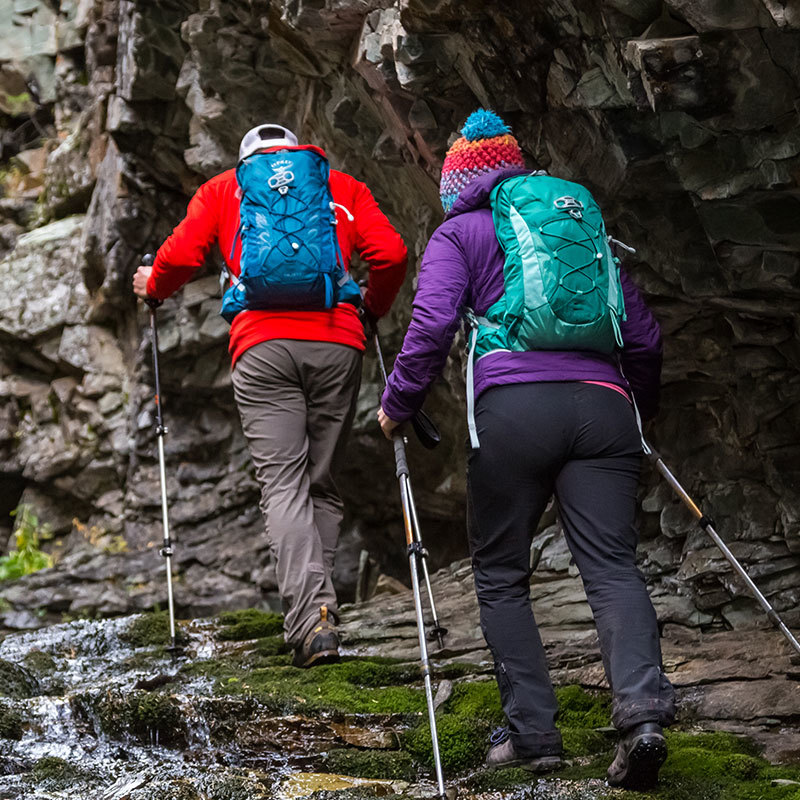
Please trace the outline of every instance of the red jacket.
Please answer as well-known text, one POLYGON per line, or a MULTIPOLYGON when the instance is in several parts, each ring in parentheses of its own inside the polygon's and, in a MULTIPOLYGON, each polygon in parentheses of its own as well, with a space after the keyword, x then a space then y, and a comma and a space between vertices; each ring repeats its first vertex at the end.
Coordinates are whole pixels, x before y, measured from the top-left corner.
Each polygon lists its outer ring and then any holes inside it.
MULTIPOLYGON (((158 250, 147 288, 149 296, 162 300, 178 290, 204 262, 209 249, 217 241, 228 268, 238 277, 240 270, 241 239, 237 240, 232 260, 229 255, 239 226, 239 203, 235 170, 231 169, 213 178, 201 186, 189 202, 186 216, 158 250)), ((341 210, 337 210, 337 236, 345 264, 349 264, 354 251, 369 264, 368 285, 364 301, 370 312, 379 318, 388 311, 404 279, 407 261, 407 250, 400 236, 379 208, 367 186, 345 173, 331 170, 329 184, 334 201, 350 210, 353 221, 341 210)), ((356 310, 351 304, 343 303, 331 309, 314 311, 245 311, 238 314, 231 325, 229 350, 233 364, 244 351, 260 342, 272 339, 296 339, 335 342, 363 350, 365 346, 363 327, 356 310)))

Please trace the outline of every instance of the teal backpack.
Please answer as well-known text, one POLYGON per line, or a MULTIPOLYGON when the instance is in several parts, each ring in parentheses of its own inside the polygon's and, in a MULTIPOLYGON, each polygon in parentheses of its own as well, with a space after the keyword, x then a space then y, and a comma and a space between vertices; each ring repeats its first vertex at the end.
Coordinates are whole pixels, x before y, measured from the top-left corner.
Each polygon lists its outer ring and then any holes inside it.
POLYGON ((503 295, 480 317, 468 309, 465 315, 470 326, 467 384, 468 422, 473 449, 479 447, 474 420, 473 368, 475 359, 496 351, 581 350, 612 354, 622 343, 620 324, 625 316, 618 261, 611 251, 601 212, 590 192, 578 184, 537 172, 507 179, 496 186, 490 196, 496 235, 505 254, 503 295))

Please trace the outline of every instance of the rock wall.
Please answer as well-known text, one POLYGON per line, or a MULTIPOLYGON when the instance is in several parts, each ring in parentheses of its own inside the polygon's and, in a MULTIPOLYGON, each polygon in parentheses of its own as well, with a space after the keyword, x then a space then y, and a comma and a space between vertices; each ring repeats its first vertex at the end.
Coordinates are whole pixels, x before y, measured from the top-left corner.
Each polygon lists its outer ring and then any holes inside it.
MULTIPOLYGON (((662 324, 666 341, 662 412, 648 434, 779 610, 798 611, 800 547, 800 348, 796 313, 800 290, 800 125, 800 11, 791 0, 736 0, 725 4, 683 0, 554 0, 533 4, 465 0, 85 0, 12 0, 0 15, 0 257, 0 540, 11 534, 10 509, 25 501, 55 530, 58 566, 4 587, 5 626, 31 627, 56 614, 108 614, 164 602, 159 556, 160 518, 147 313, 135 305, 129 282, 142 253, 154 250, 183 214, 189 196, 202 181, 234 163, 241 132, 264 119, 280 122, 328 151, 333 165, 365 180, 409 244, 412 260, 406 285, 382 332, 387 355, 401 344, 421 253, 441 217, 436 180, 449 140, 469 111, 481 104, 496 109, 511 123, 531 164, 585 183, 597 194, 614 234, 638 248, 627 264, 662 324)), ((193 614, 274 599, 274 580, 256 501, 258 495, 232 399, 224 322, 218 316, 217 254, 205 271, 159 311, 171 520, 177 540, 178 605, 193 614)), ((702 627, 747 625, 762 615, 719 555, 662 483, 646 468, 642 487, 642 566, 657 595, 674 598, 669 622, 702 627)), ((383 571, 404 578, 406 569, 392 454, 374 422, 380 377, 370 353, 342 486, 349 512, 337 569, 343 595, 352 596, 360 549, 368 549, 383 571)), ((410 448, 416 497, 434 566, 463 555, 465 434, 461 351, 456 348, 426 407, 442 426, 445 443, 434 453, 410 448)), ((542 529, 556 537, 553 518, 542 529)))

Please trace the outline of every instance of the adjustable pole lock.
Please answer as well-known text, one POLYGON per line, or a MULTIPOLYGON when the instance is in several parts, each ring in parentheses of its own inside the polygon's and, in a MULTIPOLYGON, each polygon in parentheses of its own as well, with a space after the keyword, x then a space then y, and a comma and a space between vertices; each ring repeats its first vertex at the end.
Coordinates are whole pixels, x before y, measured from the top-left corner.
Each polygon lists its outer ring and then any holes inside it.
POLYGON ((156 428, 156 434, 159 436, 165 435, 168 433, 168 429, 166 426, 162 425, 157 425, 156 428))
POLYGON ((423 559, 428 557, 428 551, 424 547, 420 541, 414 541, 407 546, 407 552, 409 556, 413 554, 418 559, 423 559))
POLYGON ((169 545, 162 547, 159 552, 162 557, 168 558, 173 556, 173 549, 171 543, 169 545))
POLYGON ((716 524, 713 519, 708 516, 703 514, 698 521, 699 526, 705 531, 710 527, 716 529, 716 524))

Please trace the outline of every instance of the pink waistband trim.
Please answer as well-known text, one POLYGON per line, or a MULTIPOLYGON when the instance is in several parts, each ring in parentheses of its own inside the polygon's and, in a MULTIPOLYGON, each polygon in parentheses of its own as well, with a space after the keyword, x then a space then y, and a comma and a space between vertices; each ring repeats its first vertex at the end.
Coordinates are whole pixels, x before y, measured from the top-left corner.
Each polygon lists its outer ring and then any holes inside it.
POLYGON ((630 403, 631 400, 629 394, 621 387, 615 384, 605 382, 597 381, 585 380, 580 382, 587 384, 595 385, 605 387, 613 390, 624 396, 630 403))

